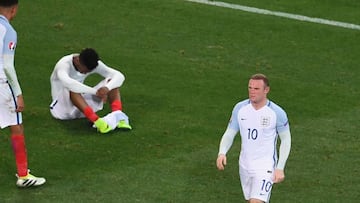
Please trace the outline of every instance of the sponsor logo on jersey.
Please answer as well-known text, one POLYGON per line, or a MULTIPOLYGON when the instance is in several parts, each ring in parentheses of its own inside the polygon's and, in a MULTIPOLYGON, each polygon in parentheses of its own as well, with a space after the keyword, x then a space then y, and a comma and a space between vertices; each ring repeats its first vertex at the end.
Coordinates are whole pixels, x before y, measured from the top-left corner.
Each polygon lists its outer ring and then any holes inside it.
POLYGON ((15 50, 16 46, 16 43, 14 42, 9 42, 8 46, 9 50, 13 50, 11 51, 15 50))

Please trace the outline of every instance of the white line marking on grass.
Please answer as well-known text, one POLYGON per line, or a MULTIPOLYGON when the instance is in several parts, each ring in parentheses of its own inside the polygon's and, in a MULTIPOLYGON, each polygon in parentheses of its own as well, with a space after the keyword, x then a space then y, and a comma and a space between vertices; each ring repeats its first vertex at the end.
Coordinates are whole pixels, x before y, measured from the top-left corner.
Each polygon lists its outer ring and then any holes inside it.
POLYGON ((245 6, 233 4, 222 2, 217 1, 201 0, 184 0, 186 1, 204 4, 234 9, 249 12, 267 15, 271 15, 281 17, 298 20, 300 21, 304 21, 322 24, 330 25, 340 27, 357 30, 360 30, 360 25, 336 21, 328 20, 326 19, 316 18, 300 15, 281 12, 268 10, 245 6))

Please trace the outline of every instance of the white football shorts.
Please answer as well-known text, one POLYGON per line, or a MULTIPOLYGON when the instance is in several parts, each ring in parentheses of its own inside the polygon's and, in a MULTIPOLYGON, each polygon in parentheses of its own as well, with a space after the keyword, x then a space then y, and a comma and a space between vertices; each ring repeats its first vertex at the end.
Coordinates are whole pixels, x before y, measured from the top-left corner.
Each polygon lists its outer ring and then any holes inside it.
MULTIPOLYGON (((69 89, 64 89, 58 96, 56 100, 52 101, 50 105, 50 111, 53 117, 57 119, 64 120, 75 119, 79 118, 83 118, 86 116, 75 106, 74 106, 70 99, 69 89)), ((103 101, 98 97, 94 95, 90 94, 83 94, 83 96, 88 105, 92 108, 94 112, 96 112, 103 109, 103 101)), ((97 89, 105 85, 107 80, 105 79, 98 83, 94 88, 97 89)))
POLYGON ((266 170, 262 170, 250 171, 245 169, 241 167, 239 167, 240 179, 244 197, 247 200, 252 199, 252 198, 261 200, 267 203, 270 199, 271 192, 273 184, 272 177, 273 179, 273 169, 266 170))
POLYGON ((6 79, 0 79, 0 127, 3 128, 14 125, 22 124, 22 115, 20 112, 16 112, 16 106, 17 106, 16 102, 16 98, 13 94, 11 87, 7 81, 6 79))

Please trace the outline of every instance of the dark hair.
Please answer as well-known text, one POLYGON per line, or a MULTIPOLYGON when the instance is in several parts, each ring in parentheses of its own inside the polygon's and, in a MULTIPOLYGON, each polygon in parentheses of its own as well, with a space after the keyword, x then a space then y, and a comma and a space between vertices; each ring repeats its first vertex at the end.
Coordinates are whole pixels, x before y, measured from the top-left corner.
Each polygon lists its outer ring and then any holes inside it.
POLYGON ((99 56, 95 50, 91 48, 86 48, 82 50, 79 56, 80 63, 88 68, 90 71, 96 68, 98 65, 99 56))
POLYGON ((253 75, 249 78, 255 80, 263 80, 264 83, 267 88, 268 86, 269 88, 270 84, 268 79, 264 74, 258 73, 253 75))
POLYGON ((0 6, 5 7, 9 7, 15 5, 19 4, 18 3, 18 0, 0 0, 0 6))

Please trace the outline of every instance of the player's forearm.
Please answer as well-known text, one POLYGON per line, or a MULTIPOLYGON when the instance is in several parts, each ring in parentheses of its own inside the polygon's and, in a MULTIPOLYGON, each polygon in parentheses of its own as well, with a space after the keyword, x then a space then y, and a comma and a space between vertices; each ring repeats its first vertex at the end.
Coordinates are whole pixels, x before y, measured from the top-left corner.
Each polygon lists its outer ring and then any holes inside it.
POLYGON ((66 85, 69 90, 76 93, 86 93, 94 95, 96 95, 97 90, 94 88, 83 84, 76 81, 75 81, 71 83, 68 83, 68 85, 66 85))
POLYGON ((221 154, 226 155, 226 154, 232 145, 234 138, 237 132, 234 130, 230 128, 227 128, 222 137, 219 148, 219 153, 217 154, 221 154))
POLYGON ((4 55, 3 59, 4 61, 4 68, 7 78, 8 81, 11 86, 15 96, 18 96, 22 94, 21 88, 19 83, 18 80, 14 65, 14 55, 4 55))
POLYGON ((116 71, 111 78, 111 80, 105 85, 109 90, 113 90, 112 89, 120 87, 123 83, 125 79, 124 75, 121 73, 116 71))
POLYGON ((100 60, 98 66, 96 69, 97 73, 110 80, 105 86, 110 90, 120 87, 123 83, 125 79, 125 76, 119 71, 106 65, 101 61, 100 60))
POLYGON ((77 93, 87 93, 95 95, 97 90, 94 88, 86 85, 80 82, 69 77, 65 71, 60 70, 57 72, 57 76, 61 82, 63 86, 69 90, 70 91, 77 93))
POLYGON ((289 130, 285 131, 280 133, 279 134, 281 141, 279 152, 279 158, 276 169, 277 168, 278 169, 284 170, 286 163, 287 160, 290 153, 291 145, 291 135, 289 130))

